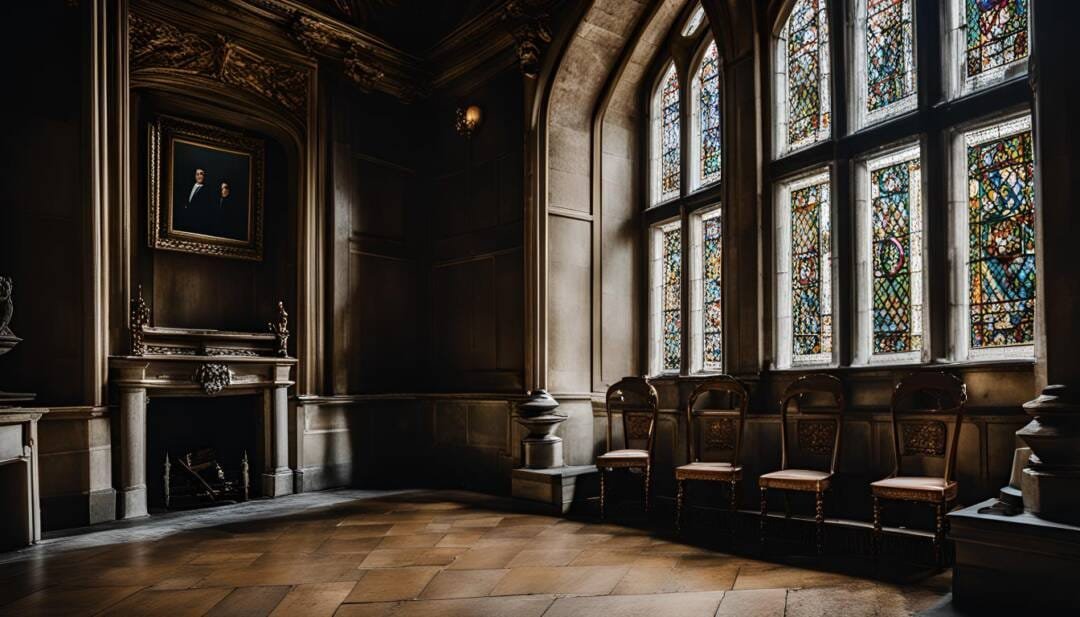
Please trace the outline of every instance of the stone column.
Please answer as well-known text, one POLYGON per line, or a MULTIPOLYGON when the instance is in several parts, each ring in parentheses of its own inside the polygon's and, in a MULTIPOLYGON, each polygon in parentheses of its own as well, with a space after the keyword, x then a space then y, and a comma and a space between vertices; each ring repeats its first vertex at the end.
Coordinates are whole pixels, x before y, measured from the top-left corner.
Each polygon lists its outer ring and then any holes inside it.
POLYGON ((120 484, 118 493, 117 518, 125 519, 147 516, 147 492, 145 471, 146 459, 146 429, 147 393, 145 388, 120 388, 120 484))
POLYGON ((1080 103, 1080 83, 1075 79, 1073 26, 1080 17, 1080 2, 1042 2, 1032 11, 1034 60, 1031 65, 1031 81, 1035 94, 1036 162, 1037 313, 1036 330, 1037 382, 1044 388, 1041 395, 1023 406, 1033 420, 1017 433, 1033 451, 1021 483, 1025 509, 1043 518, 1080 525, 1080 364, 1077 360, 1078 331, 1080 262, 1076 254, 1075 230, 1080 229, 1080 163, 1075 146, 1080 142, 1080 125, 1074 121, 1075 110, 1080 103))
POLYGON ((289 467, 288 428, 288 403, 286 386, 278 386, 264 392, 264 434, 265 470, 263 476, 263 496, 276 497, 293 493, 293 473, 289 467))

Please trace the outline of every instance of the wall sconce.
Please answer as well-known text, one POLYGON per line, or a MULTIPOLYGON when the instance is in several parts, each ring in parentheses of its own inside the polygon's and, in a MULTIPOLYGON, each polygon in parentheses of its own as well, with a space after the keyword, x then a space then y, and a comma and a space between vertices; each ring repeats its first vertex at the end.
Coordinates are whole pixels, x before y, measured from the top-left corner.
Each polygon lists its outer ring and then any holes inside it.
POLYGON ((482 118, 482 111, 477 105, 470 105, 464 109, 458 108, 456 114, 456 122, 455 126, 458 133, 464 137, 470 138, 480 125, 482 118))

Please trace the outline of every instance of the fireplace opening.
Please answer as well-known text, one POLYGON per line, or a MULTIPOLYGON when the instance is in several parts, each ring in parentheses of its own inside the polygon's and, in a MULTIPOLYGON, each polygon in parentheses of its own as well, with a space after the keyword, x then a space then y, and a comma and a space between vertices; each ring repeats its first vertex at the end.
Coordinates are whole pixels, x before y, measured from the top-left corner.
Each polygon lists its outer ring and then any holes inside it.
POLYGON ((263 468, 261 396, 231 396, 216 398, 154 398, 149 406, 147 416, 147 479, 148 505, 151 511, 159 512, 232 503, 261 496, 261 476, 263 468))

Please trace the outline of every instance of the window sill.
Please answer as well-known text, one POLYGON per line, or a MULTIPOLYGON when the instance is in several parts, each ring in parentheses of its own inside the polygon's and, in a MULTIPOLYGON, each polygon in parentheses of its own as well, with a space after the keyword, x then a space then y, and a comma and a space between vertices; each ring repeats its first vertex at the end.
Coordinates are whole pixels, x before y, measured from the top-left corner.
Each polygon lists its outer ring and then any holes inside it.
POLYGON ((1024 371, 1033 370, 1035 365, 1035 358, 1020 358, 1016 359, 969 360, 959 361, 936 361, 917 363, 896 363, 866 364, 850 366, 824 365, 784 368, 770 368, 767 372, 777 374, 801 374, 835 372, 845 374, 878 373, 902 371, 911 371, 962 370, 970 372, 1009 371, 1024 371))

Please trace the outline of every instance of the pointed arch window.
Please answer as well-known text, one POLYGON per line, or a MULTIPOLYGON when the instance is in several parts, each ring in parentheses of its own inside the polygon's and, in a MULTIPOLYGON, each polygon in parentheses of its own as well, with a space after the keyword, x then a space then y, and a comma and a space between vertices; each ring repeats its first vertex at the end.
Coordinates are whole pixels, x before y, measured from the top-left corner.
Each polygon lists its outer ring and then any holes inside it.
POLYGON ((692 97, 693 113, 692 117, 691 162, 693 167, 691 187, 695 190, 703 186, 719 181, 721 176, 721 116, 720 67, 717 46, 713 40, 706 48, 692 82, 693 88, 692 97))
POLYGON ((661 203, 679 196, 681 187, 680 88, 678 75, 672 62, 664 73, 654 97, 653 112, 653 159, 652 163, 654 179, 653 204, 661 203))
POLYGON ((775 87, 776 133, 777 157, 830 138, 831 133, 831 84, 829 19, 826 0, 796 0, 777 38, 774 55, 776 82, 775 87))

